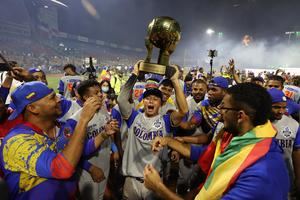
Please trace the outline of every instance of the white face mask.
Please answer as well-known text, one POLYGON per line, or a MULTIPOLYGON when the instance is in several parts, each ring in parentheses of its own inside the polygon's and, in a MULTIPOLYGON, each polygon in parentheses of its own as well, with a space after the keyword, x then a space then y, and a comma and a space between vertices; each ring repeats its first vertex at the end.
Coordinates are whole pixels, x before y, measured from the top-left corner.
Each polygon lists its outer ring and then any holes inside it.
POLYGON ((102 86, 101 88, 102 92, 107 93, 109 91, 109 87, 107 86, 102 86))

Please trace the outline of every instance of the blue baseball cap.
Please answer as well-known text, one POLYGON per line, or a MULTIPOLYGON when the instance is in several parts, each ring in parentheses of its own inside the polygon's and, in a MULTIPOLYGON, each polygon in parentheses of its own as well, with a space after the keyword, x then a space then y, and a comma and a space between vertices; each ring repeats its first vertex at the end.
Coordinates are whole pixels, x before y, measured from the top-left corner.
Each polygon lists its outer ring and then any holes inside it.
POLYGON ((270 94, 272 100, 272 104, 275 103, 282 102, 286 102, 287 100, 287 99, 284 94, 281 90, 274 88, 270 88, 272 89, 268 89, 268 93, 270 94))
POLYGON ((225 78, 221 76, 217 76, 219 77, 215 77, 209 82, 209 86, 213 86, 220 87, 224 89, 227 89, 229 85, 228 80, 225 78))
POLYGON ((34 68, 29 68, 29 70, 28 70, 30 74, 37 73, 35 72, 40 72, 44 73, 41 69, 37 68, 36 68, 32 67, 34 68))
POLYGON ((48 88, 43 82, 37 81, 31 81, 33 82, 28 82, 23 84, 16 88, 16 89, 12 94, 11 96, 12 102, 15 107, 15 109, 11 114, 8 119, 8 120, 12 120, 18 117, 23 111, 27 105, 34 102, 39 100, 53 92, 53 89, 48 88))

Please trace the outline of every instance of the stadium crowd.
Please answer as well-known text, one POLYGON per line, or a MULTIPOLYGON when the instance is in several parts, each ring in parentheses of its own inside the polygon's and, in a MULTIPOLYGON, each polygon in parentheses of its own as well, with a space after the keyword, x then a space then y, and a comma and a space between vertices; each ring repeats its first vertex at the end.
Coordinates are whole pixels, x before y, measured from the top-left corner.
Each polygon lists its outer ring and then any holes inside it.
POLYGON ((0 135, 1 141, 0 152, 1 198, 8 199, 181 199, 213 200, 218 199, 300 199, 300 130, 299 126, 300 108, 300 77, 279 70, 274 73, 262 73, 257 76, 237 69, 232 58, 226 66, 221 67, 220 72, 210 73, 199 67, 187 70, 174 65, 175 73, 170 77, 141 72, 139 60, 133 67, 119 69, 110 67, 101 68, 97 77, 79 74, 79 68, 72 64, 66 64, 59 69, 65 73, 60 79, 57 88, 59 93, 48 87, 47 74, 43 69, 35 67, 27 69, 16 65, 3 77, 0 89, 0 135), (11 92, 13 79, 20 81, 20 86, 11 92))

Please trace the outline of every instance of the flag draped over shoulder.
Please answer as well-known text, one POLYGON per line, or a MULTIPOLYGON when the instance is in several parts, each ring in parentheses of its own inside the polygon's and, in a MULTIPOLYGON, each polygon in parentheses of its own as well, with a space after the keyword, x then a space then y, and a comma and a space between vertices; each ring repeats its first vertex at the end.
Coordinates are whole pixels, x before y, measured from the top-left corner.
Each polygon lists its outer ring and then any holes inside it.
POLYGON ((195 199, 198 200, 203 200, 210 199, 208 200, 220 199, 231 187, 235 182, 239 176, 246 168, 250 166, 263 156, 269 151, 272 140, 276 133, 276 131, 269 120, 266 124, 258 126, 241 136, 232 137, 232 135, 225 132, 221 135, 217 135, 199 159, 198 162, 201 168, 207 175, 206 181, 195 199))

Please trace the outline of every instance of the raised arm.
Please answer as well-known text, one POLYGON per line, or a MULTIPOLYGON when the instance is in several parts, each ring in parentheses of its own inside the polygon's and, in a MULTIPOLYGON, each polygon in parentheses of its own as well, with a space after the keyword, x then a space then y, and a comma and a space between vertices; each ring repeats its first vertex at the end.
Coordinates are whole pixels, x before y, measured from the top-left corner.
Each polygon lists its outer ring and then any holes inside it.
POLYGON ((235 68, 235 64, 233 59, 230 59, 229 62, 230 71, 233 77, 235 82, 238 83, 242 83, 242 82, 239 77, 236 73, 235 68))
POLYGON ((153 142, 152 145, 152 151, 156 152, 161 150, 163 148, 161 147, 167 146, 176 151, 182 155, 187 158, 190 158, 191 152, 191 148, 190 144, 185 144, 177 140, 170 137, 156 137, 153 142))
POLYGON ((176 67, 176 73, 172 76, 170 80, 171 80, 175 91, 175 95, 178 108, 178 111, 173 111, 171 114, 171 121, 173 126, 178 126, 188 111, 188 107, 185 96, 181 87, 179 83, 178 75, 179 75, 178 69, 176 67))
POLYGON ((121 90, 117 100, 120 110, 121 114, 124 119, 128 119, 130 117, 133 107, 133 106, 129 101, 130 95, 135 83, 136 83, 139 72, 139 65, 141 61, 138 61, 134 66, 133 72, 121 90))
POLYGON ((85 103, 79 120, 76 126, 73 134, 69 142, 65 148, 63 149, 62 153, 64 156, 73 167, 76 167, 79 161, 82 154, 85 142, 86 136, 86 130, 88 123, 92 118, 96 112, 101 106, 101 102, 98 98, 94 97, 90 97, 85 103))

